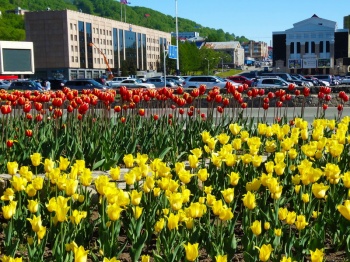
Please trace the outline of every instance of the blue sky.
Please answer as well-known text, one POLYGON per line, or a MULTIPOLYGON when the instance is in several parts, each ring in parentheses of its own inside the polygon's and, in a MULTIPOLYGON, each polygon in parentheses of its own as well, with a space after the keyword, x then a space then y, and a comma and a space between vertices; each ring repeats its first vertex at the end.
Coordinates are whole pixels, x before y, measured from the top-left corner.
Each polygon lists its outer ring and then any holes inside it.
MULTIPOLYGON (((293 24, 309 18, 315 13, 318 17, 337 22, 338 29, 343 29, 343 17, 350 14, 350 0, 295 0, 291 1, 281 0, 251 0, 247 1, 239 0, 224 0, 220 1, 212 0, 177 0, 178 13, 178 17, 189 19, 196 22, 202 26, 217 29, 222 29, 226 32, 233 33, 237 36, 243 36, 256 41, 263 41, 269 44, 272 38, 272 32, 285 30, 293 27, 293 24)), ((129 0, 131 6, 143 6, 175 17, 175 0, 129 0)))

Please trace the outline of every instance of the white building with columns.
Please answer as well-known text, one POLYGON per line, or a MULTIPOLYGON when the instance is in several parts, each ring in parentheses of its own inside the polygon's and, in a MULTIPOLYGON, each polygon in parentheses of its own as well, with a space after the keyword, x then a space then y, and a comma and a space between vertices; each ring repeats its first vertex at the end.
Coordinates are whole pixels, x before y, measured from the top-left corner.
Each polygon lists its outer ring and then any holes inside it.
POLYGON ((324 74, 333 73, 340 70, 340 65, 344 66, 341 59, 349 57, 349 29, 338 29, 336 22, 321 18, 314 14, 312 17, 294 24, 293 27, 282 32, 273 32, 273 66, 281 71, 292 73, 315 74, 324 74))

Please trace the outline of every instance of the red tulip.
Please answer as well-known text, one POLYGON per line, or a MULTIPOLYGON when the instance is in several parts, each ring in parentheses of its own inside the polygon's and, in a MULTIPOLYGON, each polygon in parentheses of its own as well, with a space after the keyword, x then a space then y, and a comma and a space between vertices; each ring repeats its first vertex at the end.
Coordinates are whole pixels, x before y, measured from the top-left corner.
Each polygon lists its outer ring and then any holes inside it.
POLYGON ((28 137, 32 137, 33 133, 32 130, 28 129, 25 131, 25 135, 28 137))
POLYGON ((118 112, 117 113, 121 111, 121 107, 119 106, 115 106, 114 108, 114 112, 118 112))
POLYGON ((145 114, 145 109, 139 109, 139 114, 140 116, 144 116, 145 114))
POLYGON ((224 106, 228 106, 230 101, 229 100, 228 98, 224 98, 223 101, 222 101, 224 106))
POLYGON ((14 142, 13 140, 7 140, 6 144, 8 148, 11 148, 13 146, 14 142))
POLYGON ((327 104, 323 104, 322 108, 323 106, 323 110, 324 110, 328 109, 328 105, 327 104))
POLYGON ((39 122, 43 120, 43 115, 42 114, 38 114, 35 119, 36 119, 37 122, 39 122))
POLYGON ((179 114, 183 115, 184 113, 184 109, 182 108, 179 109, 179 114))
POLYGON ((295 84, 294 83, 290 83, 288 86, 288 90, 292 91, 293 90, 295 89, 295 84))
POLYGON ((222 101, 222 96, 221 95, 217 95, 215 98, 215 100, 218 104, 219 103, 222 101))
POLYGON ((269 103, 264 103, 263 105, 263 109, 266 110, 269 108, 269 103))
POLYGON ((2 105, 1 108, 1 113, 3 114, 7 114, 11 113, 12 110, 11 105, 2 105))
POLYGON ((153 118, 156 122, 159 118, 159 117, 156 113, 153 117, 153 118))
POLYGON ((327 94, 326 96, 325 94, 325 99, 326 101, 330 101, 331 99, 331 95, 327 94))
POLYGON ((242 109, 246 109, 248 105, 246 104, 248 103, 241 103, 241 107, 242 109))
POLYGON ((303 91, 303 95, 306 97, 310 95, 310 89, 308 87, 304 87, 303 91))
POLYGON ((343 109, 343 105, 341 104, 340 103, 337 107, 338 112, 339 111, 342 111, 343 109))
POLYGON ((224 110, 223 107, 219 106, 218 105, 217 110, 219 113, 223 113, 224 110))
POLYGON ((300 95, 300 90, 295 90, 295 95, 298 96, 300 95))
POLYGON ((126 122, 126 118, 125 117, 121 117, 121 119, 120 119, 122 123, 125 123, 126 122))

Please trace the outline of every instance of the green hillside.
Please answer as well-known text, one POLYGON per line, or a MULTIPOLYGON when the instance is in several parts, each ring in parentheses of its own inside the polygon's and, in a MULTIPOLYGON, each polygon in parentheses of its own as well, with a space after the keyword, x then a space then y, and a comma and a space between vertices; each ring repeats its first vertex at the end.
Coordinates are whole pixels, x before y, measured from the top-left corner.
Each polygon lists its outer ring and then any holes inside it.
MULTIPOLYGON (((0 10, 2 14, 0 20, 0 40, 25 40, 24 21, 24 17, 6 12, 9 10, 13 10, 18 7, 22 9, 31 11, 46 10, 48 7, 52 10, 60 10, 64 9, 77 10, 82 10, 82 12, 117 20, 121 20, 121 6, 123 9, 123 21, 124 19, 124 8, 126 8, 126 15, 127 22, 133 24, 167 32, 175 32, 175 18, 169 15, 165 15, 157 11, 147 8, 138 6, 134 7, 121 5, 119 1, 107 0, 19 0, 0 0, 0 10)), ((234 40, 242 42, 249 40, 242 36, 236 36, 232 33, 225 32, 221 29, 215 29, 202 26, 193 21, 179 17, 178 22, 179 32, 184 31, 195 31, 199 32, 201 36, 206 37, 208 41, 230 41, 234 40)))

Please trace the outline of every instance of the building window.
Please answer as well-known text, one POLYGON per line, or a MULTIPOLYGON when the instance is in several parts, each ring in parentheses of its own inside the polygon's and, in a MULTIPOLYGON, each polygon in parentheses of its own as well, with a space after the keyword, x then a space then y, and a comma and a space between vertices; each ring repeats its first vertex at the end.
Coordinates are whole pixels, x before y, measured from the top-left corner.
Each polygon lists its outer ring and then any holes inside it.
POLYGON ((76 55, 75 60, 75 62, 78 62, 78 57, 76 55))
POLYGON ((74 41, 77 41, 77 35, 74 35, 74 41))
POLYGON ((71 59, 72 62, 74 62, 74 56, 72 56, 71 59))
POLYGON ((311 44, 311 53, 315 53, 315 42, 312 41, 311 44))
POLYGON ((77 27, 75 23, 74 25, 74 29, 76 32, 77 28, 77 27))
POLYGON ((323 53, 324 47, 324 42, 322 41, 320 41, 319 48, 319 52, 322 53, 323 53))
POLYGON ((74 49, 74 46, 72 44, 71 46, 71 50, 73 53, 74 49))
POLYGON ((330 41, 326 41, 326 53, 329 53, 330 51, 330 41))
POLYGON ((73 27, 73 24, 71 22, 70 24, 70 28, 72 31, 73 27))
POLYGON ((301 50, 301 46, 300 42, 297 42, 297 51, 296 49, 297 52, 295 53, 300 54, 301 50))
POLYGON ((71 37, 71 41, 73 41, 73 35, 72 33, 70 39, 71 37))
POLYGON ((305 53, 309 53, 309 42, 305 42, 305 53))

